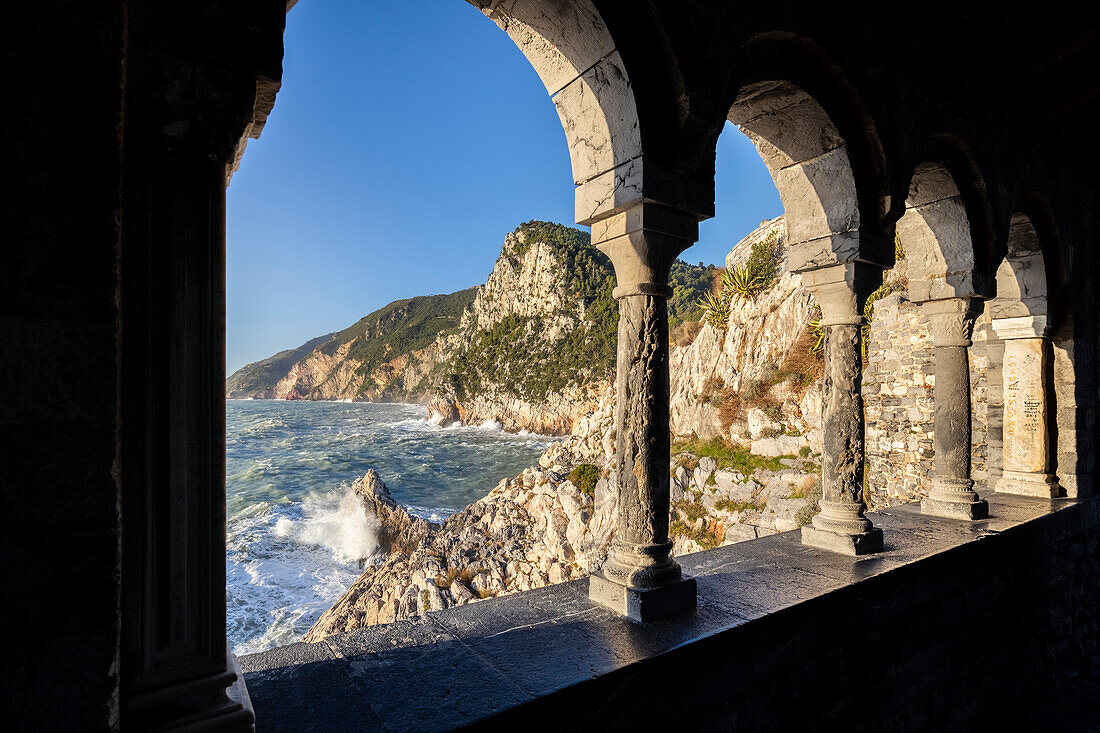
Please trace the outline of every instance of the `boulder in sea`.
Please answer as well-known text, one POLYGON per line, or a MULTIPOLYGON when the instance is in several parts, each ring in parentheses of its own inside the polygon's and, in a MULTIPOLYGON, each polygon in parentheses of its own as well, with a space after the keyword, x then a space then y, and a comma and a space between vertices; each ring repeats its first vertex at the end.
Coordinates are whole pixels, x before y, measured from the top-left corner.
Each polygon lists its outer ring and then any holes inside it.
POLYGON ((379 542, 384 552, 391 554, 396 553, 411 555, 431 533, 433 528, 431 524, 421 518, 410 515, 405 508, 398 505, 375 469, 369 469, 366 474, 353 482, 352 489, 362 501, 368 513, 375 516, 379 523, 379 542))
POLYGON ((445 427, 462 422, 461 412, 455 397, 451 395, 436 395, 431 398, 427 406, 427 418, 430 423, 445 427))

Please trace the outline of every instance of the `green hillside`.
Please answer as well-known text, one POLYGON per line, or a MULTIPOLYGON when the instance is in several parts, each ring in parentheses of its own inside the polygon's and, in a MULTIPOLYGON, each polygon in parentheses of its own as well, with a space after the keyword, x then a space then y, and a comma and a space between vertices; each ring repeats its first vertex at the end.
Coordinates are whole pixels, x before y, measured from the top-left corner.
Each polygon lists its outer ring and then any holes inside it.
POLYGON ((331 333, 310 340, 296 348, 285 350, 265 359, 246 365, 229 376, 226 381, 226 396, 236 398, 262 396, 262 393, 273 388, 278 381, 283 378, 296 363, 310 354, 319 346, 336 335, 331 333))

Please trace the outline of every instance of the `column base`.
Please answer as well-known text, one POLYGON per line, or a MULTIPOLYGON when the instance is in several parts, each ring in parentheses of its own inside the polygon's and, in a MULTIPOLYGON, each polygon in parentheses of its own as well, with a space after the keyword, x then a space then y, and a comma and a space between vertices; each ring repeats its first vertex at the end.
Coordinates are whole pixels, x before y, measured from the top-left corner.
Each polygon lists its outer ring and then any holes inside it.
POLYGON ((995 486, 995 492, 1043 498, 1053 498, 1061 496, 1061 488, 1056 477, 1052 474, 1011 471, 1005 470, 995 486))
POLYGON ((965 520, 977 520, 989 518, 988 502, 984 500, 969 501, 964 499, 955 500, 941 496, 928 496, 921 501, 921 510, 922 514, 946 518, 965 520))
POLYGON ((651 588, 646 588, 627 586, 608 578, 601 573, 590 575, 589 599, 635 621, 644 622, 695 608, 697 604, 697 588, 695 578, 683 575, 679 580, 667 585, 651 588))
POLYGON ((128 717, 130 727, 145 730, 215 733, 255 733, 254 714, 251 701, 235 656, 227 650, 225 671, 152 690, 133 697, 128 717))
POLYGON ((866 532, 857 534, 848 534, 815 527, 810 524, 806 524, 801 527, 802 544, 809 546, 846 555, 857 556, 879 552, 883 550, 883 535, 881 529, 873 528, 866 532))

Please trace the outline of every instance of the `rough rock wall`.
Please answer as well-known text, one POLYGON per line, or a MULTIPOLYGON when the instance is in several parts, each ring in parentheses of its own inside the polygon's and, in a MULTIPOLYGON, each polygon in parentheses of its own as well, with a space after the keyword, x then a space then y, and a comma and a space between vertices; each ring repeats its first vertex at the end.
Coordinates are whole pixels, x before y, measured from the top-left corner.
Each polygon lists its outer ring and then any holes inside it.
POLYGON ((785 217, 781 215, 772 219, 763 221, 760 225, 736 244, 725 257, 725 269, 730 270, 745 265, 750 257, 753 245, 757 244, 771 237, 776 237, 782 246, 785 242, 786 234, 785 217))
POLYGON ((332 354, 327 354, 318 349, 305 358, 293 365, 286 376, 279 380, 274 389, 274 398, 287 400, 302 399, 318 399, 327 400, 351 398, 358 395, 363 382, 363 375, 358 373, 359 361, 347 359, 347 353, 355 341, 350 341, 343 344, 332 354))
POLYGON ((927 495, 930 489, 933 464, 933 419, 934 355, 930 326, 919 305, 910 302, 899 293, 893 293, 875 303, 862 389, 866 421, 866 477, 869 503, 874 508, 913 501, 927 495))
POLYGON ((672 347, 670 356, 671 396, 671 428, 674 435, 688 436, 693 433, 706 440, 717 436, 740 441, 749 426, 739 423, 724 431, 717 406, 711 398, 716 389, 727 388, 741 391, 752 379, 758 379, 767 371, 778 367, 814 316, 815 304, 810 293, 801 287, 801 276, 786 271, 785 227, 781 216, 762 224, 738 243, 726 257, 727 268, 740 267, 747 259, 754 244, 774 235, 779 238, 781 263, 777 280, 767 291, 752 299, 733 298, 728 328, 723 331, 706 323, 690 345, 672 347))
POLYGON ((473 304, 463 317, 459 332, 467 332, 472 328, 489 330, 509 315, 542 319, 545 338, 550 341, 558 340, 570 332, 583 319, 584 305, 566 291, 563 264, 549 244, 541 241, 526 244, 527 234, 522 231, 507 233, 502 250, 486 283, 478 288, 473 304), (510 254, 518 250, 523 252, 516 261, 510 254))

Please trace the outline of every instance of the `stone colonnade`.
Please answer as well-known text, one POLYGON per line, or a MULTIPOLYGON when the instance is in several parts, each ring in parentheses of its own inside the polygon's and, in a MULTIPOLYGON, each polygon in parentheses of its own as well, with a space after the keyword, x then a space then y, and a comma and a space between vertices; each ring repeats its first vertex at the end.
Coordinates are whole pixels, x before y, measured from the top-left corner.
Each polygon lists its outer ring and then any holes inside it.
MULTIPOLYGON (((694 606, 695 586, 669 555, 669 392, 667 316, 668 272, 674 258, 694 241, 697 226, 691 216, 649 204, 640 204, 593 227, 593 240, 613 260, 619 284, 614 293, 620 304, 617 410, 617 467, 620 478, 617 533, 605 566, 591 581, 591 598, 637 620, 644 620, 694 606)), ((882 551, 883 533, 868 520, 864 495, 864 414, 861 394, 863 301, 879 281, 880 266, 859 261, 802 271, 803 283, 821 306, 825 348, 821 511, 801 531, 806 545, 853 556, 882 551)), ((974 321, 984 307, 980 297, 953 297, 923 302, 923 309, 930 321, 935 350, 934 417, 935 469, 931 493, 920 503, 924 514, 963 520, 986 519, 989 505, 975 492, 971 469, 971 396, 969 352, 974 321)), ((1060 492, 1051 470, 1046 398, 1047 317, 993 318, 993 327, 1004 343, 1004 474, 996 486, 996 491, 1051 498, 1060 492)))
POLYGON ((682 575, 680 567, 670 556, 672 545, 668 534, 670 502, 670 424, 669 341, 666 300, 672 295, 667 279, 675 258, 695 241, 698 234, 697 217, 648 203, 641 203, 593 225, 593 241, 613 262, 618 283, 613 293, 619 304, 616 411, 618 487, 616 534, 602 570, 591 578, 590 593, 593 599, 635 620, 645 620, 695 606, 696 600, 695 580, 682 575))
POLYGON ((934 471, 932 491, 921 503, 923 513, 938 516, 961 519, 981 519, 988 516, 988 504, 974 492, 971 474, 971 398, 969 352, 974 319, 981 311, 981 300, 963 297, 925 302, 923 308, 930 319, 933 337, 935 365, 934 404, 934 471))
POLYGON ((864 415, 861 391, 863 318, 861 308, 862 300, 877 281, 877 266, 854 262, 803 272, 803 283, 813 294, 822 310, 821 324, 825 338, 824 352, 822 485, 821 510, 810 523, 802 527, 802 539, 805 544, 846 554, 859 555, 880 551, 883 545, 882 532, 865 516, 866 506, 863 495, 864 465, 864 415))

